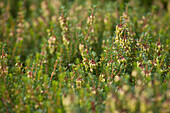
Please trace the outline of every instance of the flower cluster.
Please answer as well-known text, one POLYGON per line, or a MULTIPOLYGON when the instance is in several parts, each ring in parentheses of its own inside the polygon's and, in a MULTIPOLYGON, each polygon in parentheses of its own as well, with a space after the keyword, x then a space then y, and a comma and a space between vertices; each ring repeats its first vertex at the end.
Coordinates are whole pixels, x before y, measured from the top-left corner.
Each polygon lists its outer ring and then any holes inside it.
POLYGON ((90 25, 94 24, 95 16, 92 14, 88 17, 87 24, 90 25))
POLYGON ((62 15, 61 15, 58 20, 59 20, 60 25, 62 30, 64 31, 62 32, 68 32, 68 27, 65 17, 62 15))
POLYGON ((53 53, 55 49, 55 45, 56 37, 55 36, 51 36, 48 40, 49 47, 50 51, 50 53, 53 53))

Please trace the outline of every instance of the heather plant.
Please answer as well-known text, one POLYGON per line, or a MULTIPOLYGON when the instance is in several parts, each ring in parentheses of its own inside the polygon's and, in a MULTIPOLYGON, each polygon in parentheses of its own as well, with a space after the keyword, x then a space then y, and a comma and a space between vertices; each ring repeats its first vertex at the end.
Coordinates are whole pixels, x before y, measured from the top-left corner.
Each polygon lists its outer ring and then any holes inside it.
POLYGON ((70 113, 81 112, 106 112, 104 113, 127 112, 133 113, 140 112, 169 113, 170 111, 170 59, 169 49, 170 37, 170 2, 167 0, 102 0, 38 0, 34 1, 28 0, 2 0, 0 3, 0 90, 0 112, 50 112, 66 112, 70 113))

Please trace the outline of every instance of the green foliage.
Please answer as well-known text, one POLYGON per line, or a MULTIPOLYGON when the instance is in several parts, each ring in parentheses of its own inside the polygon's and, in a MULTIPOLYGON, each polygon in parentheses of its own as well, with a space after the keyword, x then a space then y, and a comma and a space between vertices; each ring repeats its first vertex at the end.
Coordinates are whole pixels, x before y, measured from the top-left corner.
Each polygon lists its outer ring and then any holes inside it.
POLYGON ((170 2, 167 0, 148 1, 144 0, 57 0, 2 0, 0 3, 0 90, 0 112, 50 112, 66 112, 70 113, 81 112, 104 112, 108 113, 123 112, 128 112, 132 113, 141 112, 156 112, 170 113, 170 95, 170 55, 169 53, 170 49, 169 45, 170 41, 170 2))

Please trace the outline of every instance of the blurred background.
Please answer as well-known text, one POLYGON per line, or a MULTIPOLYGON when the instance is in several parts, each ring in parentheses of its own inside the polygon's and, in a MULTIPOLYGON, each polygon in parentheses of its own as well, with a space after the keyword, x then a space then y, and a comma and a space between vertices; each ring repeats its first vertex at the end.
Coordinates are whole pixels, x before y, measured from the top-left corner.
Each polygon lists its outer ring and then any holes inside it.
MULTIPOLYGON (((17 15, 18 9, 19 11, 19 6, 21 1, 24 2, 24 5, 26 9, 25 15, 26 13, 26 17, 30 16, 32 13, 31 9, 33 6, 33 5, 38 9, 40 8, 41 4, 41 2, 45 1, 50 2, 55 2, 53 3, 59 2, 63 5, 68 6, 66 7, 70 7, 70 5, 76 1, 80 3, 82 2, 89 1, 94 4, 99 4, 99 2, 103 4, 110 2, 116 2, 120 4, 120 5, 126 3, 130 3, 130 4, 134 3, 140 6, 144 7, 148 10, 151 10, 151 5, 155 4, 158 5, 159 8, 157 9, 166 10, 167 12, 168 8, 168 0, 3 0, 0 2, 4 2, 6 5, 9 1, 10 3, 10 7, 11 7, 10 11, 11 15, 15 18, 17 15)), ((38 12, 39 12, 39 10, 35 10, 38 12)), ((1 14, 2 14, 2 10, 0 13, 1 14)))

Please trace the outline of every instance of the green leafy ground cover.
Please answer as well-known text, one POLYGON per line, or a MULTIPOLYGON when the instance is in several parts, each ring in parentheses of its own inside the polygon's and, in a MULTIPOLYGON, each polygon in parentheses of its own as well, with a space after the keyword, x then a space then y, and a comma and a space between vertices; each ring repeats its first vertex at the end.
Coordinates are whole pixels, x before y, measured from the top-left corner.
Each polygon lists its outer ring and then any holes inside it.
POLYGON ((169 45, 170 41, 170 2, 167 0, 1 0, 0 3, 0 112, 15 113, 22 112, 33 113, 31 112, 42 113, 61 113, 65 112, 70 113, 86 113, 90 112, 97 113, 103 112, 108 113, 147 113, 170 113, 170 55, 169 53, 170 49, 169 45))

